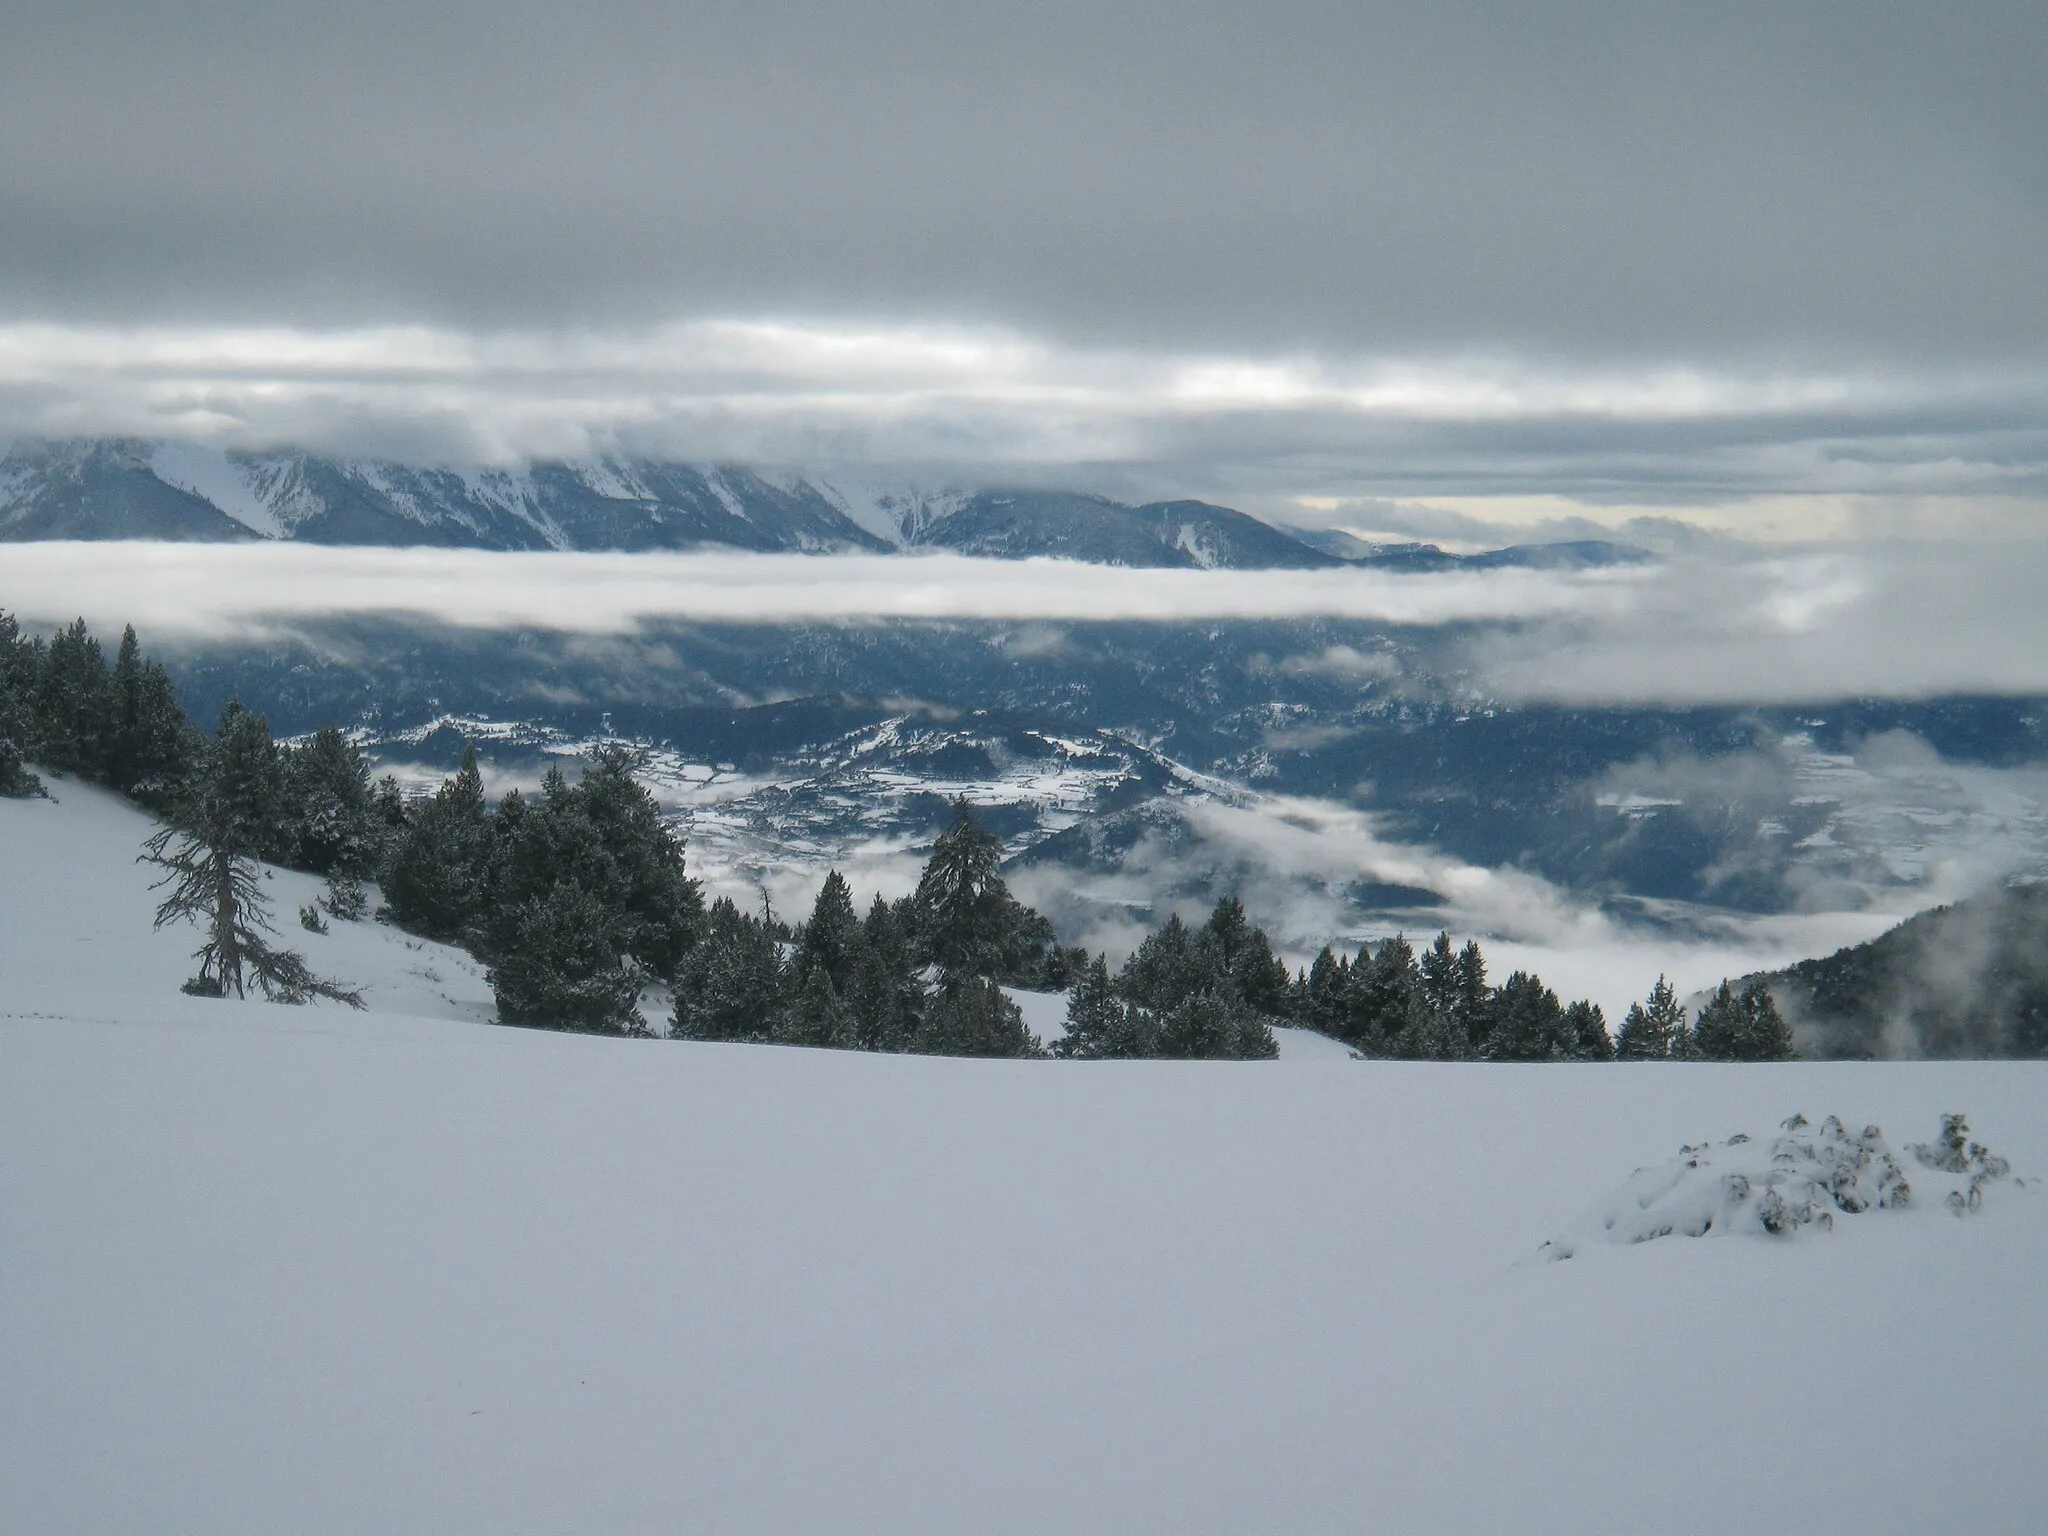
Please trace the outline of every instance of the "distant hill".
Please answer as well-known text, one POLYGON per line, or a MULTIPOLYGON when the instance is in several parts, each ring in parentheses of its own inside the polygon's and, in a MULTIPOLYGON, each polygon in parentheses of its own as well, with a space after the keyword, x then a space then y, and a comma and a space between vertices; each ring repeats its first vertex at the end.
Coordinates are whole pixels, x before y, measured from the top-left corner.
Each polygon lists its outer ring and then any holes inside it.
POLYGON ((1380 546, 1279 528, 1233 509, 1188 499, 1135 505, 1088 493, 991 487, 937 490, 857 484, 841 477, 618 456, 500 466, 420 466, 282 450, 253 453, 133 438, 16 443, 0 460, 0 541, 127 539, 206 541, 265 539, 341 545, 441 546, 506 550, 681 550, 707 547, 761 552, 870 553, 939 548, 992 559, 1047 557, 1150 568, 1303 569, 1359 564, 1418 571, 1514 565, 1574 567, 1649 557, 1619 545, 1561 544, 1457 556, 1428 545, 1380 546))
POLYGON ((1423 542, 1375 543, 1339 529, 1303 530, 1294 535, 1302 542, 1347 563, 1406 571, 1433 571, 1494 568, 1577 569, 1646 563, 1656 558, 1650 551, 1630 544, 1600 540, 1567 540, 1515 546, 1463 555, 1448 552, 1435 544, 1423 542))
POLYGON ((1764 977, 1809 1054, 1854 1059, 1906 1057, 1975 1058, 2048 1056, 2048 883, 2006 887, 1917 915, 1869 942, 1764 977))

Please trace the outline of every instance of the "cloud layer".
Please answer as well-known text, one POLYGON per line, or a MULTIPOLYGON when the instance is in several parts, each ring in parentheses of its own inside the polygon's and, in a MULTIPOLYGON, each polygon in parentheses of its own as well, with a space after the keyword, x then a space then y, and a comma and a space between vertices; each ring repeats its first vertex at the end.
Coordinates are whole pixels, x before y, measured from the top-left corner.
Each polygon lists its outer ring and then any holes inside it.
POLYGON ((1558 497, 1656 508, 1782 497, 1878 498, 1881 506, 2048 505, 2048 362, 1927 368, 1540 362, 1505 353, 1242 352, 1070 346, 1000 327, 725 319, 628 330, 476 331, 423 326, 333 328, 0 323, 0 437, 123 435, 467 463, 619 452, 821 469, 916 470, 928 476, 1059 481, 1132 494, 1198 493, 1309 519, 1319 498, 1336 515, 1359 497, 1558 497))
MULTIPOLYGON (((1752 550, 1673 559, 1661 565, 1589 572, 1491 571, 1402 576, 1351 569, 1318 572, 1140 571, 1048 561, 989 561, 948 555, 853 557, 555 554, 273 545, 0 544, 0 603, 44 624, 83 614, 103 626, 132 621, 150 635, 263 635, 303 618, 385 612, 472 627, 619 634, 655 620, 766 623, 947 619, 1174 622, 1338 618, 1439 634, 1431 654, 1444 682, 1480 697, 1584 703, 1800 703, 1855 696, 1922 697, 1961 692, 2048 694, 2048 550, 2036 545, 1902 545, 1757 556, 1752 550)), ((1380 679, 1386 666, 1327 644, 1273 664, 1316 675, 1380 679)))

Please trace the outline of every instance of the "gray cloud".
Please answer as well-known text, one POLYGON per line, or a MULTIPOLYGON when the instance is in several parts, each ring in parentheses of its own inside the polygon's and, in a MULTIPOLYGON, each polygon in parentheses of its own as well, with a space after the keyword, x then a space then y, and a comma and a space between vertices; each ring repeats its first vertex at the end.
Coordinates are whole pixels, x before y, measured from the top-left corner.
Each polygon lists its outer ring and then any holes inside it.
POLYGON ((1599 0, 1544 6, 1058 0, 1028 7, 934 7, 917 0, 748 0, 289 4, 199 0, 142 8, 99 0, 14 0, 0 72, 0 309, 59 318, 429 319, 488 330, 766 312, 1003 321, 1039 335, 1173 349, 1441 352, 1476 347, 1577 359, 2040 360, 2048 312, 2048 104, 2037 71, 2048 50, 2048 11, 2014 0, 1947 8, 1809 0, 1673 9, 1599 0))
POLYGON ((1629 518, 1659 546, 1677 543, 1678 524, 1645 522, 1640 511, 1732 507, 1733 527, 1757 523, 1779 501, 1795 502, 1794 531, 1810 536, 1821 497, 1864 532, 2012 531, 2048 507, 2048 367, 1806 370, 1666 364, 1536 364, 1506 355, 1287 354, 1068 346, 1016 330, 984 325, 711 319, 637 329, 484 331, 428 326, 100 325, 0 322, 0 436, 123 435, 460 463, 625 452, 927 482, 1053 481, 1135 497, 1201 494, 1285 519, 1355 522, 1372 532, 1452 527, 1473 515, 1442 500, 1552 497, 1543 519, 1564 537, 1629 518))

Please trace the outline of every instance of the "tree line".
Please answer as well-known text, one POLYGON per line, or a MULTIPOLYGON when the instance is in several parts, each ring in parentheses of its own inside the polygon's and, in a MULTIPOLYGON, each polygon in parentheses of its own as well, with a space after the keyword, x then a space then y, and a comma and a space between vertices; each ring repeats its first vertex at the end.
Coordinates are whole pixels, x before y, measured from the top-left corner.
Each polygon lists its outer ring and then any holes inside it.
POLYGON ((970 1056, 1257 1059, 1276 1056, 1275 1024, 1315 1028, 1369 1057, 1489 1061, 1772 1060, 1792 1055, 1791 1035, 1763 985, 1722 985, 1692 1022, 1663 977, 1611 1037, 1598 1004, 1563 1001, 1536 976, 1520 970, 1493 986, 1480 945, 1439 936, 1419 955, 1402 935, 1342 956, 1329 947, 1293 975, 1235 898, 1226 898, 1198 925, 1173 915, 1112 972, 1105 956, 1061 946, 1048 919, 1018 900, 1001 877, 1002 844, 959 802, 910 895, 857 909, 848 882, 832 870, 802 923, 705 899, 655 801, 636 777, 641 754, 619 743, 594 747, 575 782, 552 768, 535 792, 488 797, 473 749, 433 794, 408 797, 332 725, 293 745, 273 741, 265 718, 230 702, 210 737, 188 722, 164 668, 144 657, 130 627, 110 665, 82 619, 43 641, 0 612, 0 795, 41 793, 30 762, 128 794, 167 822, 141 855, 161 872, 158 924, 193 921, 204 933, 193 993, 361 1001, 277 942, 257 866, 267 862, 326 877, 326 894, 298 914, 308 930, 367 915, 366 880, 382 889, 381 918, 419 936, 459 945, 482 961, 505 1023, 603 1033, 970 1056), (1067 993, 1066 1033, 1047 1051, 1003 988, 1067 993), (641 1010, 652 986, 671 1000, 663 1032, 641 1010))

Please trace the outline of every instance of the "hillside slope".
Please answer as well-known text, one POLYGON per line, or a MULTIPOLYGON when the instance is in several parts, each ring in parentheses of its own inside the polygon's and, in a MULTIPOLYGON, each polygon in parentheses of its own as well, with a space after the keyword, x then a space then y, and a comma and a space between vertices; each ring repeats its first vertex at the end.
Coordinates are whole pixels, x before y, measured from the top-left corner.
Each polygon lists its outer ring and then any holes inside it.
POLYGON ((1378 1063, 996 1063, 545 1035, 466 1022, 476 982, 447 980, 447 954, 364 924, 309 955, 372 988, 373 1013, 201 1001, 176 994, 189 938, 151 934, 132 812, 61 783, 59 805, 0 801, 0 1485, 0 1529, 29 1531, 1518 1532, 2027 1530, 2048 1516, 2048 1475, 2032 1426, 2048 1345, 2038 1303, 2048 1212, 2039 1192, 2004 1186, 1968 1221, 1928 1208, 1845 1219, 1832 1234, 1601 1247, 1564 1264, 1533 1263, 1538 1246, 1635 1169, 1698 1137, 1766 1131, 1795 1109, 1878 1122, 1903 1143, 1955 1107, 2024 1174, 2048 1169, 2047 1067, 2036 1063, 1514 1068, 1378 1063))
POLYGON ((2048 1056, 2048 883, 1998 888, 1973 898, 1918 914, 1875 939, 1763 976, 1810 1053, 1839 1058, 2048 1056))

